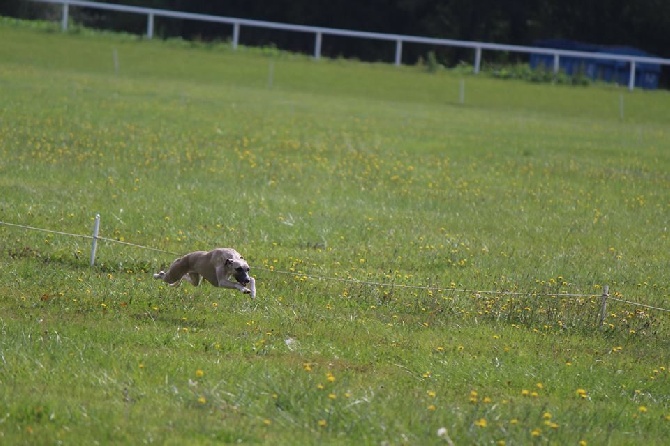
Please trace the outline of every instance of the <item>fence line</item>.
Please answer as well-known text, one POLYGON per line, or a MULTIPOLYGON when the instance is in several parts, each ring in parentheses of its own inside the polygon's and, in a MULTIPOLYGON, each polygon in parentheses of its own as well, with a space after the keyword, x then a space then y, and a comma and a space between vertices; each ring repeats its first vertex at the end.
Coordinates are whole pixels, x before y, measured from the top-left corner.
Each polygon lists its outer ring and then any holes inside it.
POLYGON ((146 15, 147 19, 146 37, 150 39, 154 36, 154 17, 174 18, 227 24, 233 26, 232 47, 237 50, 241 26, 272 29, 314 34, 315 38, 314 49, 314 58, 318 60, 321 56, 322 39, 324 35, 338 36, 387 41, 395 43, 395 65, 401 65, 403 43, 407 43, 453 47, 471 49, 475 51, 473 70, 475 74, 479 73, 483 50, 549 55, 553 58, 553 74, 559 73, 561 57, 576 57, 623 62, 629 65, 629 76, 628 87, 630 91, 635 88, 636 66, 644 63, 664 65, 670 65, 670 59, 651 57, 609 54, 537 47, 436 38, 368 32, 254 20, 150 8, 79 0, 30 0, 36 2, 62 5, 61 27, 64 32, 68 29, 69 17, 69 6, 82 7, 146 15))
MULTIPOLYGON (((327 277, 297 272, 277 270, 273 268, 253 267, 256 269, 269 272, 322 281, 331 281, 377 287, 410 289, 430 291, 448 291, 458 293, 470 293, 479 296, 484 295, 523 296, 539 295, 547 297, 562 297, 591 298, 602 297, 601 316, 601 326, 604 320, 607 299, 625 304, 663 312, 670 312, 670 309, 663 308, 610 296, 607 285, 603 289, 603 294, 545 293, 501 291, 489 290, 479 290, 460 288, 398 284, 385 282, 368 281, 350 278, 327 277)), ((0 221, 1 225, 65 236, 104 241, 172 255, 180 256, 180 253, 99 236, 96 231, 99 227, 99 215, 96 215, 96 225, 94 229, 94 235, 87 235, 77 234, 0 221)), ((95 245, 94 243, 91 255, 91 267, 94 263, 95 245)))

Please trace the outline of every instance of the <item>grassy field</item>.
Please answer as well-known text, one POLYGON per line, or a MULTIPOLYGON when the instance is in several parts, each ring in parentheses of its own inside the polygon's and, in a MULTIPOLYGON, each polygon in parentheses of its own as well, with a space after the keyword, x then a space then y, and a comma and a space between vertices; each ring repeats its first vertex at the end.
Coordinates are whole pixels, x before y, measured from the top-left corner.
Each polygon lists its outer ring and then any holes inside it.
POLYGON ((31 27, 0 21, 0 222, 90 236, 95 214, 101 214, 101 236, 134 245, 100 241, 95 267, 88 267, 91 239, 0 224, 0 444, 211 444, 228 443, 309 444, 557 444, 590 445, 665 444, 670 436, 670 322, 669 241, 670 207, 670 94, 597 86, 579 88, 503 81, 446 71, 430 74, 420 68, 310 59, 269 50, 163 42, 84 32, 63 35, 46 26, 31 27), (170 288, 150 277, 181 253, 220 246, 234 246, 249 260, 258 285, 258 299, 209 286, 170 288), (605 323, 597 327, 603 285, 611 288, 605 323))

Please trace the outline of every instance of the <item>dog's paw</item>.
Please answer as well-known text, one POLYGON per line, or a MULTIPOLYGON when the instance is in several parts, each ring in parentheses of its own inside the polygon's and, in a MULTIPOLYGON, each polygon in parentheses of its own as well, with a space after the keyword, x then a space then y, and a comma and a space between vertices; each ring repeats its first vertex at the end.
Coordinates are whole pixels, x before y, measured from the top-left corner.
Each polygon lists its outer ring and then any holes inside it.
POLYGON ((244 294, 251 294, 251 290, 247 288, 244 288, 240 291, 244 294))

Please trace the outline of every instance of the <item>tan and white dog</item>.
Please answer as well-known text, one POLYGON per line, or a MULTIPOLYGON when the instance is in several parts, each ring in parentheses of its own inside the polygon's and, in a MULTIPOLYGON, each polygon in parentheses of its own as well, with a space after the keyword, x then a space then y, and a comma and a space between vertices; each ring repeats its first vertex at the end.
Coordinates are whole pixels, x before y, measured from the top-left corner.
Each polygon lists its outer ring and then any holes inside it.
POLYGON ((175 260, 166 271, 160 271, 152 276, 156 279, 160 279, 172 286, 179 286, 182 279, 187 281, 196 286, 200 284, 203 278, 215 286, 232 289, 236 289, 255 298, 256 293, 255 284, 255 279, 249 275, 249 266, 242 256, 235 250, 231 248, 217 248, 211 251, 198 251, 187 254, 175 260))

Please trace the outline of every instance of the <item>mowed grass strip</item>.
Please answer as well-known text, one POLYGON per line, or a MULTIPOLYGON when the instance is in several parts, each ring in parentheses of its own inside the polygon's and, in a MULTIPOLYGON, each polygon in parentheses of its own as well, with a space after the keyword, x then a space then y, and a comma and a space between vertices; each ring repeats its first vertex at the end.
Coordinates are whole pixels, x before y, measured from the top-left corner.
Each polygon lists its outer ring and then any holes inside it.
POLYGON ((578 88, 506 82, 448 72, 429 74, 418 68, 311 59, 269 51, 196 46, 90 33, 67 35, 6 23, 0 26, 0 84, 4 93, 0 111, 0 220, 75 234, 90 234, 95 213, 102 214, 101 236, 175 253, 233 245, 249 260, 258 280, 259 299, 211 287, 166 288, 150 276, 171 262, 172 254, 101 241, 95 268, 88 267, 90 240, 0 225, 0 327, 2 334, 0 439, 8 444, 69 443, 117 443, 208 444, 221 442, 407 444, 518 444, 663 444, 670 433, 668 313, 610 300, 604 326, 598 327, 601 286, 609 284, 613 297, 667 309, 668 212, 670 188, 667 121, 670 99, 665 92, 632 92, 605 86, 578 88), (461 79, 466 85, 465 104, 458 103, 461 79))

